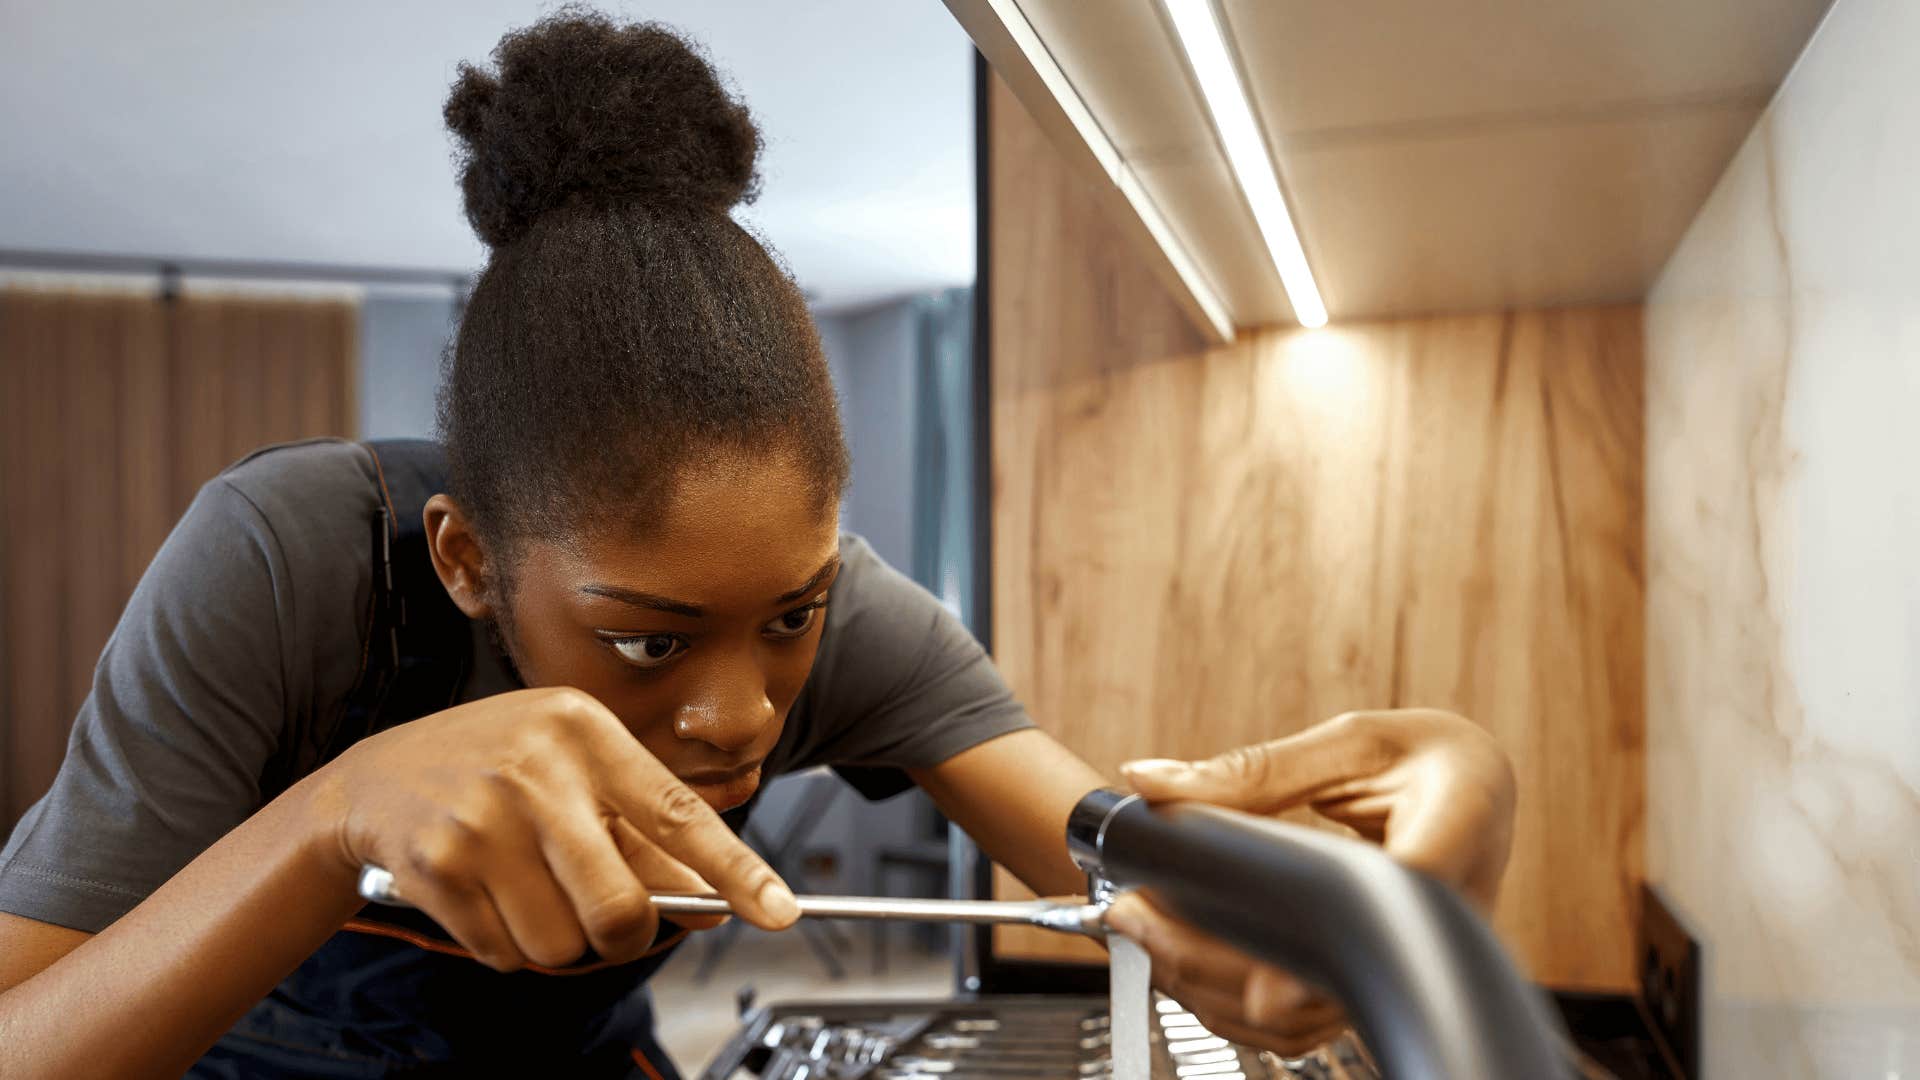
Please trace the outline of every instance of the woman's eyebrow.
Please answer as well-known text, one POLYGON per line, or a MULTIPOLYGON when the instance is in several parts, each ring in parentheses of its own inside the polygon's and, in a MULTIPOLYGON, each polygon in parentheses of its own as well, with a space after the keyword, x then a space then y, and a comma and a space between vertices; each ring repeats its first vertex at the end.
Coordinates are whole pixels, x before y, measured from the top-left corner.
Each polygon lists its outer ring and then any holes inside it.
MULTIPOLYGON (((705 608, 699 605, 613 585, 590 584, 581 586, 579 592, 610 599, 631 605, 694 618, 703 618, 707 613, 705 608)), ((817 588, 841 563, 837 552, 802 585, 776 598, 775 604, 786 603, 800 599, 817 588)))
POLYGON ((699 605, 671 599, 643 592, 610 585, 590 584, 581 586, 579 591, 633 605, 694 618, 703 618, 707 612, 699 605))
POLYGON ((814 590, 837 569, 841 562, 839 554, 835 552, 804 584, 776 598, 775 603, 779 604, 798 600, 814 590))

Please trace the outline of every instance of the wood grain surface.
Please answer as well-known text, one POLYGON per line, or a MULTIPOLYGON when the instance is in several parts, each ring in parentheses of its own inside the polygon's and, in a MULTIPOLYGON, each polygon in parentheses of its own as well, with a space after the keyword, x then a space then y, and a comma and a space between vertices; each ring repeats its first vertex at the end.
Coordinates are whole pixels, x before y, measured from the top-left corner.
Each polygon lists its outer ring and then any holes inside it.
POLYGON ((4 690, 0 698, 0 834, 51 784, 100 653, 139 577, 200 484, 247 452, 264 444, 317 435, 351 434, 358 308, 346 302, 188 295, 169 302, 132 294, 0 288, 0 514, 4 515, 4 547, 0 559, 0 613, 4 618, 4 690))
MULTIPOLYGON (((1492 730, 1513 757, 1520 782, 1520 819, 1496 927, 1535 978, 1558 987, 1626 989, 1631 983, 1635 884, 1641 875, 1643 598, 1641 310, 1636 306, 1491 313, 1245 333, 1235 345, 1207 350, 1086 199, 1008 93, 997 87, 990 104, 994 654, 1040 724, 1109 775, 1122 760, 1146 756, 1197 757, 1286 734, 1346 710, 1420 705, 1456 709, 1492 730)), ((996 937, 1006 955, 1059 956, 1065 939, 1014 931, 996 937)))

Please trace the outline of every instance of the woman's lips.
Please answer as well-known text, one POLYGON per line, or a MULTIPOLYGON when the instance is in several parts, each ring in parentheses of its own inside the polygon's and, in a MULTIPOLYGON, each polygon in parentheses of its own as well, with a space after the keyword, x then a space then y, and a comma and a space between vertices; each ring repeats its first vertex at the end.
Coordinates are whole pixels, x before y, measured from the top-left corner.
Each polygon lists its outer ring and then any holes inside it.
POLYGON ((713 808, 717 812, 725 812, 745 804, 759 788, 762 774, 762 767, 757 764, 744 770, 722 774, 706 774, 683 778, 683 782, 713 808))

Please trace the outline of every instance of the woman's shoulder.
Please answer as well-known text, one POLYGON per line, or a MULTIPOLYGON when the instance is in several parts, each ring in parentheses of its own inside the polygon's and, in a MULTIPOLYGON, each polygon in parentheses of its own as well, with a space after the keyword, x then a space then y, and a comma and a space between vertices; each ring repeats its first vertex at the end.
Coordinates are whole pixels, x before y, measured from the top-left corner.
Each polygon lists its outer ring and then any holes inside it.
POLYGON ((841 569, 829 594, 826 629, 816 670, 844 663, 863 669, 884 668, 914 668, 925 649, 941 647, 954 638, 972 639, 955 614, 937 597, 887 561, 860 535, 843 531, 840 540, 841 569))
POLYGON ((926 591, 881 556, 862 535, 844 530, 839 537, 840 568, 830 593, 833 604, 840 606, 843 615, 852 613, 850 609, 856 606, 863 611, 875 607, 883 612, 895 609, 903 597, 913 602, 926 591))
POLYGON ((376 460, 366 444, 335 438, 321 438, 271 445, 248 454, 207 483, 202 495, 212 495, 245 514, 290 565, 307 571, 305 577, 324 580, 329 588, 339 584, 342 571, 349 579, 369 570, 370 524, 383 501, 381 478, 376 460))
POLYGON ((281 643, 291 651, 288 663, 311 669, 311 686, 296 688, 323 698, 342 693, 351 686, 360 655, 373 579, 374 524, 382 498, 377 467, 366 445, 341 439, 315 439, 263 447, 230 466, 203 486, 200 511, 222 522, 221 528, 248 535, 258 558, 249 562, 268 578, 247 591, 234 582, 233 594, 256 596, 260 605, 270 604, 281 629, 281 643))
POLYGON ((276 444, 254 450, 209 481, 209 485, 224 485, 242 496, 269 521, 370 509, 378 503, 377 475, 372 457, 363 444, 344 439, 328 437, 276 444))

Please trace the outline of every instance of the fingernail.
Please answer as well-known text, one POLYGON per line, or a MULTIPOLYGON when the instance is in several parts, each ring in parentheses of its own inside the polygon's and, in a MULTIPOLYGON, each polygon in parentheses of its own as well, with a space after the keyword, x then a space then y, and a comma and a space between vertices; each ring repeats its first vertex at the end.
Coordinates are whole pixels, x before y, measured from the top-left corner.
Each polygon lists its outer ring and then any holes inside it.
POLYGON ((793 893, 785 886, 778 882, 769 882, 757 894, 758 903, 770 917, 784 924, 790 924, 798 919, 801 913, 793 893))
POLYGON ((1130 938, 1138 938, 1140 930, 1138 919, 1129 902, 1121 900, 1109 906, 1103 917, 1104 924, 1109 930, 1130 938))
POLYGON ((1121 765, 1121 771, 1130 779, 1144 778, 1155 780, 1173 780, 1182 778, 1192 772, 1192 766, 1186 762, 1169 759, 1144 759, 1138 761, 1128 762, 1121 765))
POLYGON ((1284 976, 1258 970, 1248 984, 1246 1005, 1248 1014, 1263 1021, 1271 1021, 1302 1007, 1309 993, 1302 983, 1284 976))

